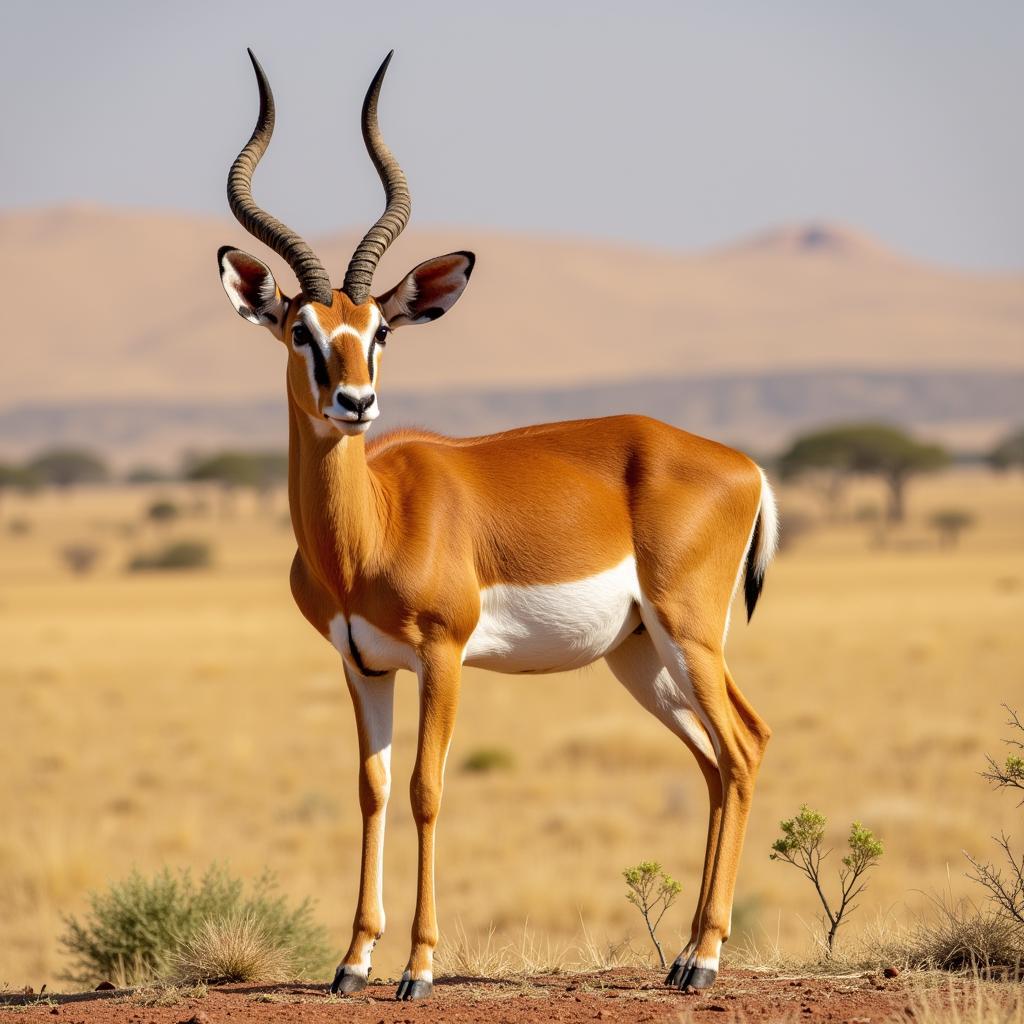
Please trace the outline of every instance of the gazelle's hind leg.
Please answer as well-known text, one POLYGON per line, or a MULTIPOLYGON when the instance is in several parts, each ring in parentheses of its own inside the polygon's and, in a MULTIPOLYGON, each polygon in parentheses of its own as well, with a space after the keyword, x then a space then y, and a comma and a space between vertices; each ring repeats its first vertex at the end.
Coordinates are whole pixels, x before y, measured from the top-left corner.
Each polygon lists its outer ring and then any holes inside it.
POLYGON ((720 644, 709 642, 707 632, 702 637, 693 624, 684 625, 692 605, 675 614, 671 608, 654 609, 648 604, 641 610, 654 647, 676 684, 690 695, 696 713, 710 738, 718 766, 722 796, 720 824, 709 881, 706 887, 694 948, 679 955, 666 982, 683 990, 710 987, 717 975, 722 944, 729 938, 735 884, 756 777, 771 731, 744 698, 727 672, 720 644))
POLYGON ((696 949, 701 921, 714 867, 721 821, 722 803, 722 788, 716 755, 709 735, 697 716, 689 689, 678 685, 659 656, 647 632, 632 635, 617 648, 606 656, 606 661, 618 679, 643 706, 685 743, 696 759, 706 782, 709 799, 709 817, 702 880, 691 927, 690 943, 681 955, 685 961, 696 949))

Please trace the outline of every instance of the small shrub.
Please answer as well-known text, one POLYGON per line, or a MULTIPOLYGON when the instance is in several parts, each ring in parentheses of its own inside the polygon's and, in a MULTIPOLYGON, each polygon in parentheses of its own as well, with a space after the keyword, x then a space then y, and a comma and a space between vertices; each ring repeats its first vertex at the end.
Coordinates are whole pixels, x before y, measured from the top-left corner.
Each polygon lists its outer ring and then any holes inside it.
POLYGON ((295 975, 295 965, 291 949, 284 946, 261 925, 252 914, 221 919, 206 919, 191 937, 183 941, 169 956, 169 972, 176 984, 244 982, 275 982, 287 980, 295 975))
POLYGON ((666 912, 673 904, 681 891, 682 886, 663 871, 659 862, 647 861, 621 872, 629 888, 625 898, 640 911, 658 955, 661 967, 667 966, 661 945, 656 935, 656 930, 666 912))
POLYGON ((993 974, 1019 974, 1024 960, 1024 933, 998 911, 979 907, 969 899, 953 900, 950 896, 933 895, 928 897, 932 905, 932 913, 920 917, 905 931, 888 944, 882 943, 884 958, 901 963, 910 969, 993 974))
POLYGON ((851 825, 848 841, 850 853, 842 859, 839 873, 840 887, 840 902, 834 911, 823 890, 821 875, 821 863, 832 851, 822 849, 825 834, 826 818, 804 804, 798 815, 779 824, 783 835, 773 843, 770 859, 784 861, 798 868, 813 884, 824 911, 824 919, 828 925, 826 933, 827 956, 831 957, 837 932, 845 917, 857 907, 853 901, 865 890, 866 883, 860 880, 863 873, 876 864, 883 852, 883 847, 870 830, 855 822, 851 825))
POLYGON ((513 769, 515 764, 513 753, 503 748, 495 747, 482 747, 472 751, 467 755, 462 764, 463 771, 482 774, 497 771, 505 771, 513 769))
POLYGON ((314 922, 309 899, 293 908, 277 891, 275 877, 266 873, 246 890, 242 881, 231 876, 225 867, 214 865, 197 884, 188 871, 172 873, 168 868, 150 878, 135 872, 101 892, 90 893, 89 908, 81 920, 73 916, 65 919, 66 930, 59 941, 74 959, 66 978, 86 985, 112 978, 125 985, 144 983, 163 977, 170 970, 172 957, 200 932, 206 923, 251 918, 277 947, 289 952, 295 973, 313 972, 326 966, 330 953, 323 928, 314 922))
POLYGON ((84 543, 77 543, 64 546, 60 551, 60 556, 66 567, 73 573, 77 575, 85 575, 93 569, 101 553, 100 548, 95 545, 84 543))
POLYGON ((158 523, 165 523, 173 521, 179 518, 181 514, 181 508, 175 503, 167 499, 158 499, 149 505, 146 511, 146 516, 150 521, 158 523))
POLYGON ((128 565, 129 571, 175 570, 204 568, 211 564, 212 558, 210 545, 203 541, 184 540, 173 542, 154 552, 142 553, 135 556, 128 565))
POLYGON ((935 511, 929 518, 928 523, 937 532, 940 547, 952 548, 957 546, 962 532, 974 523, 975 517, 967 510, 955 508, 946 508, 935 511))
MULTIPOLYGON (((1004 866, 1000 867, 990 862, 983 862, 968 854, 968 858, 975 872, 970 877, 984 887, 999 913, 1024 934, 1024 853, 1018 860, 1012 849, 1009 836, 1004 833, 993 838, 1002 853, 1004 866)), ((1005 705, 1009 718, 1006 724, 1013 732, 1013 737, 1004 741, 1011 749, 1002 764, 988 756, 988 769, 980 774, 996 788, 1024 792, 1024 743, 1015 737, 1024 734, 1024 724, 1016 711, 1005 705)), ((1024 806, 1024 798, 1017 806, 1024 806)))

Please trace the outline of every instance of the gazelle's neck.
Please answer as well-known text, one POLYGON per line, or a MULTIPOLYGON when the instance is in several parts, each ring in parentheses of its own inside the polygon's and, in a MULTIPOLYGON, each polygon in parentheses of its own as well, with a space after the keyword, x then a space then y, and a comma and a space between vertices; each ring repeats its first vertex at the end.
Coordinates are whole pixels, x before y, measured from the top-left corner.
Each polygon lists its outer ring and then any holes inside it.
POLYGON ((308 568, 326 588, 341 599, 351 590, 357 577, 375 562, 381 547, 380 489, 367 464, 364 437, 320 433, 308 415, 289 401, 289 500, 292 523, 300 550, 308 568))

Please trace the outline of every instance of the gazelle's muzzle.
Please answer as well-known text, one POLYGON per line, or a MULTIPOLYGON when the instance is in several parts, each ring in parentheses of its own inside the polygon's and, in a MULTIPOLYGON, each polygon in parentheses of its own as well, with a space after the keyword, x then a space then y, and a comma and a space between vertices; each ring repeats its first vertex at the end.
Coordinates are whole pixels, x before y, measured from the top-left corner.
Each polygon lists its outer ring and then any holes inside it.
POLYGON ((371 385, 343 385, 338 387, 334 394, 332 403, 323 410, 324 417, 345 433, 363 433, 380 414, 375 392, 371 385))

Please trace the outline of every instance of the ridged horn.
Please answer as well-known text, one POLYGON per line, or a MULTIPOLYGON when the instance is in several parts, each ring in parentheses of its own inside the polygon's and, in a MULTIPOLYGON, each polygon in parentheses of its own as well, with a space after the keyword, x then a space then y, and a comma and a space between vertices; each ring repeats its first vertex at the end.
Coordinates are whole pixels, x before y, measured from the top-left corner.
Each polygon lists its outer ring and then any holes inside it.
POLYGON ((275 105, 268 79, 250 48, 248 52, 256 75, 260 98, 260 107, 257 122, 249 141, 232 164, 228 177, 227 192, 230 207, 235 217, 248 232, 271 248, 286 261, 296 275, 303 293, 313 301, 330 306, 333 300, 329 276, 310 246, 298 234, 258 206, 252 198, 251 184, 254 171, 269 145, 275 122, 275 105))
POLYGON ((386 198, 386 210, 365 235, 350 260, 343 283, 343 290, 354 303, 361 304, 369 295, 374 272, 381 257, 407 224, 411 213, 411 199, 406 178, 400 166, 383 140, 378 123, 377 106, 382 83, 393 54, 393 49, 382 62, 367 91, 362 108, 362 133, 367 150, 384 187, 386 198))

